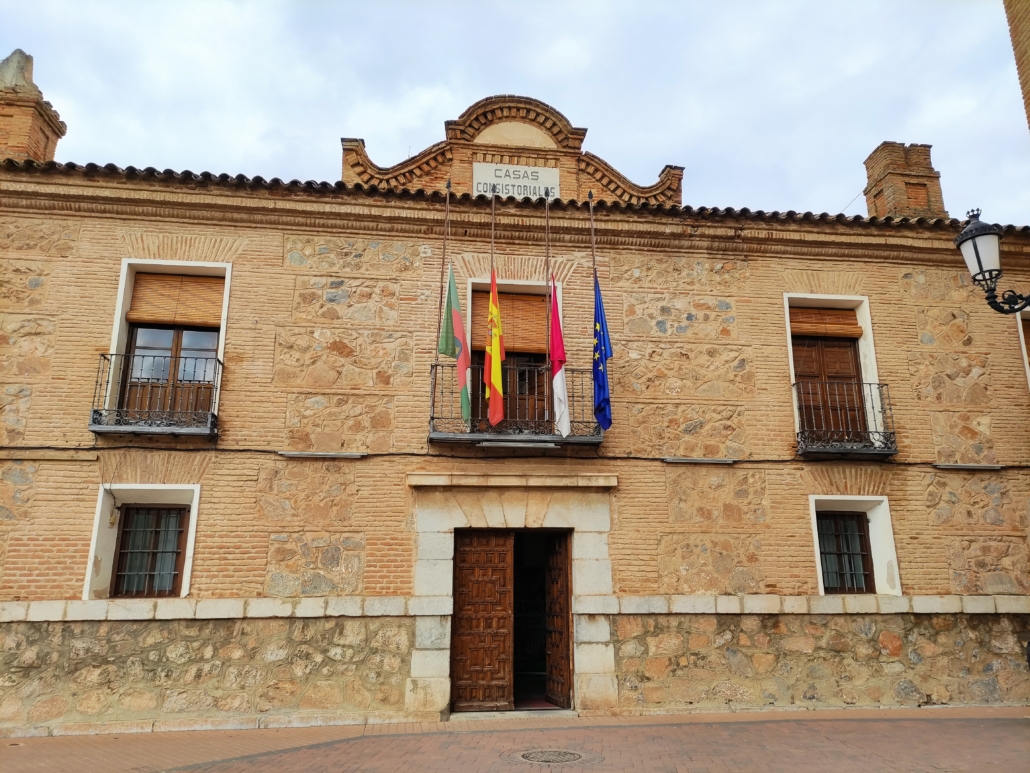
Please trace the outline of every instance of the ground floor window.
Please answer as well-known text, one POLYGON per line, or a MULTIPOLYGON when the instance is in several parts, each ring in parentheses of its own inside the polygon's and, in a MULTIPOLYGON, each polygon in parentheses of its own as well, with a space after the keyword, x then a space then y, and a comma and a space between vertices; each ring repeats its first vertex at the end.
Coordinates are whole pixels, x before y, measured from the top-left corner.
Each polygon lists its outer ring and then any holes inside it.
POLYGON ((817 524, 824 593, 876 593, 869 537, 869 523, 867 514, 863 512, 817 512, 817 524))
POLYGON ((120 529, 116 554, 116 572, 113 595, 120 597, 154 597, 179 596, 181 586, 189 512, 189 507, 170 507, 127 505, 120 508, 120 529))

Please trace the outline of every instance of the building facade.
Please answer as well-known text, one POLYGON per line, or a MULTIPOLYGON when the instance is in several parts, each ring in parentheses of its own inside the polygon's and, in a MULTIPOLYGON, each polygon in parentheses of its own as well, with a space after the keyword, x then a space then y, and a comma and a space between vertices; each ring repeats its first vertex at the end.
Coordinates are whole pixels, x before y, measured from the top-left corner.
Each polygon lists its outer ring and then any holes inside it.
MULTIPOLYGON (((53 162, 64 125, 31 81, 31 60, 17 52, 0 67, 0 446, 0 731, 9 735, 440 719, 452 711, 555 705, 604 714, 743 708, 1027 703, 1030 679, 1023 649, 1030 632, 1030 557, 1028 553, 1030 370, 1022 321, 989 310, 952 243, 962 224, 947 214, 928 146, 884 143, 867 158, 869 218, 684 207, 681 168, 665 167, 654 186, 640 187, 582 147, 586 132, 540 101, 504 95, 481 100, 446 125, 446 139, 394 168, 375 166, 360 140, 344 139, 341 183, 310 183, 53 162), (496 271, 507 345, 505 422, 491 427, 482 406, 483 307, 492 264, 496 271), (437 354, 443 268, 453 266, 473 355, 471 418, 462 419, 453 359, 437 354), (555 434, 547 362, 547 271, 554 273, 568 358, 572 433, 555 434), (614 423, 603 432, 593 418, 591 390, 595 265, 615 352, 609 364, 614 423)), ((1030 234, 1007 226, 1002 244, 1009 285, 1030 286, 1030 234)))

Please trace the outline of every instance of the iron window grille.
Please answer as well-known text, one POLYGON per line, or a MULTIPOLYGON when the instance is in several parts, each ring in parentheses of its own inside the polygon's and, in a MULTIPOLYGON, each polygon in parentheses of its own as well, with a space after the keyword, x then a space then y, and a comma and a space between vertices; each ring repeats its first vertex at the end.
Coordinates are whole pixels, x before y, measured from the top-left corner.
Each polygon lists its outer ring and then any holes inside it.
POLYGON ((799 427, 797 438, 799 454, 837 453, 866 454, 889 456, 897 453, 897 438, 888 384, 836 381, 799 380, 794 386, 798 411, 799 427))
POLYGON ((112 597, 167 597, 180 595, 185 552, 185 546, 189 516, 189 507, 163 507, 126 505, 120 508, 120 525, 116 557, 116 569, 112 597))
POLYGON ((844 512, 817 513, 817 525, 824 594, 843 594, 876 593, 869 539, 868 517, 866 513, 844 512))

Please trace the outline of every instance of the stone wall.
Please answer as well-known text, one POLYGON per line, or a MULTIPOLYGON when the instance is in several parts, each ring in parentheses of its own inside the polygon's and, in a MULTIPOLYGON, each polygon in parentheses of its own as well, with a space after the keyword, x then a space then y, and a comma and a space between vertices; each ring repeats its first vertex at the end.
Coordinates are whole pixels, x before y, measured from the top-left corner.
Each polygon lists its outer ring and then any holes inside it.
POLYGON ((1021 643, 1030 637, 1030 615, 865 615, 863 616, 653 615, 615 617, 612 630, 620 709, 642 712, 669 709, 744 707, 812 707, 1024 704, 1030 700, 1030 674, 1021 643))
POLYGON ((346 722, 403 712, 414 637, 413 617, 280 619, 65 622, 25 622, 0 624, 0 734, 31 729, 35 732, 82 732, 89 724, 102 723, 129 731, 236 726, 310 724, 322 721, 346 722))

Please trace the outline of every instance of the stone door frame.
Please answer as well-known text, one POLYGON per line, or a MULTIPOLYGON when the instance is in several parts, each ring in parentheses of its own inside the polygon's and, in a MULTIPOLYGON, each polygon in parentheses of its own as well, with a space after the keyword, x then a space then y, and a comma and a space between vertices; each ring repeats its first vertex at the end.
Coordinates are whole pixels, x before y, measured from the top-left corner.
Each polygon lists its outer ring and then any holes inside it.
POLYGON ((409 528, 416 533, 417 555, 414 567, 414 609, 425 606, 426 613, 416 619, 416 640, 406 692, 406 710, 447 712, 450 698, 450 617, 453 610, 454 528, 485 528, 514 529, 555 528, 572 530, 573 677, 573 709, 611 709, 617 706, 617 682, 608 615, 575 613, 578 607, 593 607, 588 597, 603 597, 605 602, 613 597, 612 569, 608 551, 608 538, 611 528, 611 489, 617 488, 617 476, 604 474, 530 475, 511 474, 408 473, 407 484, 413 491, 409 528))

